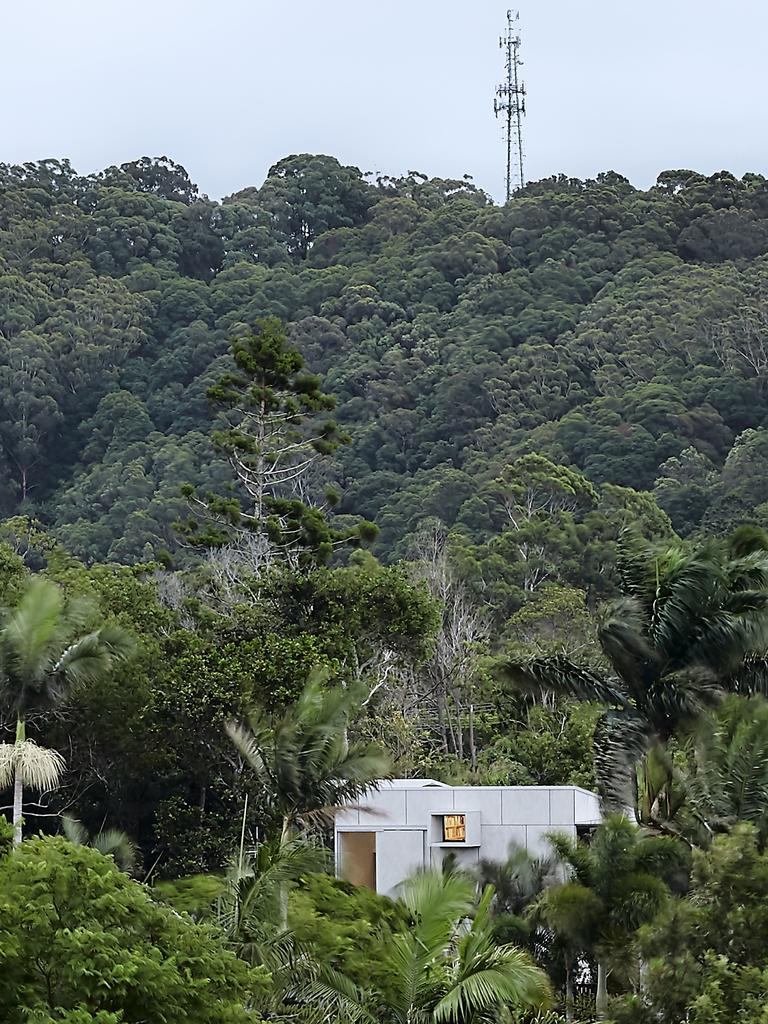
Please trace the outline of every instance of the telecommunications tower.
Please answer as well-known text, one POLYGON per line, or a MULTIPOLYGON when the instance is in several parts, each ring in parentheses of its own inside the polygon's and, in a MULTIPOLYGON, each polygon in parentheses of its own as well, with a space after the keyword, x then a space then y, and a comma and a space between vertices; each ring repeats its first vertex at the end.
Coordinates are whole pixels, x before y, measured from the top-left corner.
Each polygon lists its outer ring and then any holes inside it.
POLYGON ((506 148, 506 198, 508 202, 512 192, 514 178, 519 188, 525 184, 523 164, 522 120, 525 114, 525 104, 526 90, 518 72, 523 63, 519 56, 521 41, 519 30, 519 12, 507 10, 507 29, 505 35, 500 38, 500 48, 505 51, 505 80, 497 87, 494 102, 494 111, 497 117, 503 117, 505 122, 504 128, 506 148))

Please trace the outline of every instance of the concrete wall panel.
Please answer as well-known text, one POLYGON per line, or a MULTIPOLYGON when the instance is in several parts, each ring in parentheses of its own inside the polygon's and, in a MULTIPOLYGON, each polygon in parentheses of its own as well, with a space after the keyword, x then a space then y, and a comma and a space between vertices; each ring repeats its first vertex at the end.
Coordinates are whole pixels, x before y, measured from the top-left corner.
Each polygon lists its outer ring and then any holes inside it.
POLYGON ((358 811, 355 807, 354 809, 341 809, 336 812, 335 817, 336 828, 339 829, 349 826, 357 826, 359 823, 359 815, 358 811))
POLYGON ((555 825, 551 826, 526 826, 526 843, 528 851, 531 855, 539 857, 551 855, 552 851, 546 838, 547 834, 554 832, 561 833, 572 838, 576 838, 576 831, 574 826, 562 825, 555 825))
POLYGON ((411 826, 422 827, 432 814, 452 813, 454 806, 454 791, 450 789, 421 789, 406 791, 406 806, 407 816, 406 823, 411 826))
POLYGON ((376 829, 402 825, 406 823, 406 791, 383 790, 366 795, 360 799, 359 825, 371 827, 376 829))
POLYGON ((575 792, 573 788, 550 789, 550 821, 552 825, 567 824, 574 824, 575 820, 575 792))
POLYGON ((575 789, 575 819, 577 824, 599 824, 601 820, 599 799, 597 795, 584 790, 575 789))
POLYGON ((482 843, 479 853, 480 859, 501 862, 506 861, 510 852, 510 847, 513 843, 524 848, 526 847, 526 826, 511 826, 489 825, 482 824, 481 829, 482 843))
POLYGON ((454 807, 456 811, 476 811, 480 812, 482 824, 499 824, 503 823, 502 812, 502 793, 501 789, 473 787, 457 787, 454 791, 454 807))
POLYGON ((399 829, 378 832, 376 838, 376 862, 377 878, 376 887, 378 892, 385 895, 394 896, 397 885, 404 879, 423 867, 425 862, 425 836, 423 831, 399 829))
POLYGON ((525 825, 550 825, 549 789, 544 788, 525 788, 513 789, 502 789, 502 820, 504 824, 525 825))

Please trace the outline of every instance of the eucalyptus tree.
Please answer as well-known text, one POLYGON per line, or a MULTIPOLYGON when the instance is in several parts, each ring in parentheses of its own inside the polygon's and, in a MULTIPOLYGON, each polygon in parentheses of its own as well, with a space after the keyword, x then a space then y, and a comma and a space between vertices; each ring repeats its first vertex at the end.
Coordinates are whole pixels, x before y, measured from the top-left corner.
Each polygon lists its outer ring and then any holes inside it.
POLYGON ((16 844, 21 841, 24 785, 45 789, 56 787, 64 766, 60 754, 40 748, 26 736, 27 721, 32 717, 60 707, 75 688, 100 679, 131 654, 134 644, 126 632, 116 625, 108 624, 94 627, 96 611, 91 603, 79 598, 68 598, 57 584, 41 578, 31 578, 26 584, 15 607, 3 610, 0 620, 0 701, 4 711, 15 723, 15 743, 0 745, 0 786, 13 785, 13 820, 16 844))
POLYGON ((710 708, 717 704, 725 690, 765 686, 764 674, 754 684, 745 670, 766 646, 768 619, 768 538, 762 532, 745 526, 726 538, 689 548, 680 542, 670 545, 653 544, 626 532, 620 539, 617 566, 622 596, 607 607, 597 635, 607 669, 603 672, 579 666, 563 655, 502 662, 500 675, 514 685, 595 700, 607 706, 596 730, 596 765, 601 789, 609 806, 624 806, 631 801, 636 764, 654 747, 662 747, 682 727, 692 726, 710 708))

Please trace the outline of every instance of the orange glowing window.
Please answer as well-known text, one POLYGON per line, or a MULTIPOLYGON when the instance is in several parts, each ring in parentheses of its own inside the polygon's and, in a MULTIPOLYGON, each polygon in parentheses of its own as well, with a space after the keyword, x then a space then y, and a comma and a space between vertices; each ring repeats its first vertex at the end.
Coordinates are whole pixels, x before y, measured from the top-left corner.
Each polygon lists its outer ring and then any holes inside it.
POLYGON ((461 814, 454 815, 443 815, 443 842, 464 842, 466 839, 466 826, 465 815, 461 814))

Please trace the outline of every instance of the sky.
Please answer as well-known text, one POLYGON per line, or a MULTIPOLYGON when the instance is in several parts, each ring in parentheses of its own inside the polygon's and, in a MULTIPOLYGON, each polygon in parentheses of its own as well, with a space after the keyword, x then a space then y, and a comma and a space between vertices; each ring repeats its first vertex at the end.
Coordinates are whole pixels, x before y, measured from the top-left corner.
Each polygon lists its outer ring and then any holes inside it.
MULTIPOLYGON (((506 3, 493 0, 95 0, 0 0, 2 29, 0 161, 15 162, 65 156, 84 174, 143 155, 166 155, 183 164, 204 193, 217 198, 263 180, 270 166, 282 157, 297 152, 328 153, 363 170, 399 174, 411 169, 447 178, 468 174, 497 199, 504 197, 505 152, 500 124, 493 116, 493 91, 503 76, 503 56, 497 43, 506 23, 506 3)), ((666 168, 768 172, 765 107, 767 0, 542 0, 519 0, 523 74, 528 93, 524 134, 526 178, 535 179, 557 173, 586 178, 613 168, 645 188, 666 168)))

